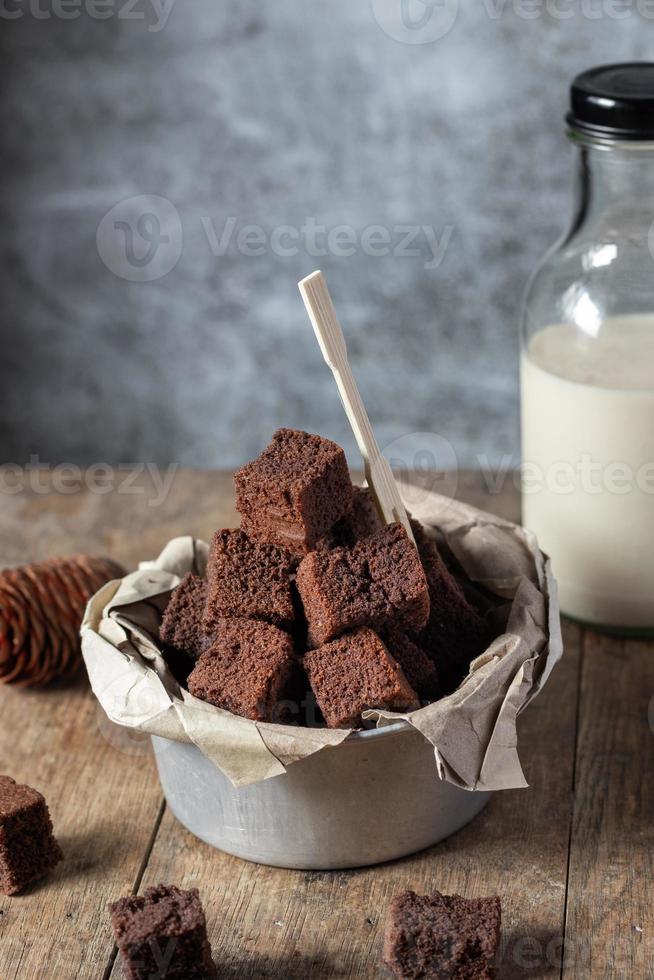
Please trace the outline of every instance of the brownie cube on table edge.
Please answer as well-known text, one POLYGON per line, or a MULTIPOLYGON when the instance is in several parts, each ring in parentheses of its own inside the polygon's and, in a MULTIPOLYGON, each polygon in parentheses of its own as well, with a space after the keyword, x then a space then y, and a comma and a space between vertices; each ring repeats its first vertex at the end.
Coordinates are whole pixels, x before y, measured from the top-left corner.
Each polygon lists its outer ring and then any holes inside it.
POLYGON ((148 980, 168 977, 189 980, 213 980, 217 975, 207 935, 206 919, 197 889, 183 890, 171 885, 159 885, 145 890, 143 896, 129 896, 110 904, 109 909, 113 929, 128 980, 148 980))
POLYGON ((0 775, 0 893, 7 895, 17 895, 34 882, 46 876, 64 857, 55 836, 47 804, 42 794, 28 786, 19 784, 9 776, 0 775))
POLYGON ((457 895, 447 897, 437 892, 423 897, 409 890, 395 896, 388 911, 384 936, 383 961, 398 980, 433 979, 455 977, 459 980, 494 980, 501 925, 501 904, 498 896, 469 900, 457 895))

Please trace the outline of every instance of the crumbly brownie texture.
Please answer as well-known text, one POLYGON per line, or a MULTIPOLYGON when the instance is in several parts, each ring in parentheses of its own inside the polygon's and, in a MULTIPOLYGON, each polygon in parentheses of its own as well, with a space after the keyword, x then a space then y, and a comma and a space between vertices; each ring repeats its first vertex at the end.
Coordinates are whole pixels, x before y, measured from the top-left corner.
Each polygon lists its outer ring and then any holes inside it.
POLYGON ((172 592, 163 616, 160 629, 160 639, 178 654, 185 654, 196 660, 200 657, 206 648, 208 640, 203 628, 203 622, 207 593, 207 585, 206 580, 190 572, 172 592))
POLYGON ((121 899, 109 906, 112 924, 128 980, 183 980, 213 980, 216 975, 208 940, 205 916, 197 889, 186 891, 167 885, 160 885, 146 890, 143 896, 132 896, 121 899))
POLYGON ((295 618, 295 614, 291 585, 291 575, 296 563, 293 557, 288 551, 270 544, 254 541, 240 529, 221 529, 214 534, 211 544, 207 567, 208 586, 204 620, 205 633, 214 634, 219 620, 227 618, 237 618, 261 620, 285 629, 289 628, 295 618))
POLYGON ((444 694, 451 693, 467 675, 470 662, 482 653, 490 641, 489 631, 484 621, 470 603, 438 552, 437 546, 418 522, 412 521, 412 527, 427 579, 430 603, 430 614, 426 627, 417 636, 417 642, 436 663, 444 694))
POLYGON ((283 546, 298 555, 306 554, 314 548, 338 520, 350 512, 353 498, 352 486, 344 452, 337 444, 316 435, 289 429, 280 429, 274 433, 271 443, 259 457, 238 470, 235 475, 236 499, 243 529, 251 537, 283 546))
POLYGON ((427 654, 414 640, 401 630, 391 629, 380 632, 381 638, 391 654, 401 667, 409 683, 419 696, 422 703, 425 704, 438 699, 439 695, 438 675, 436 666, 427 654))
POLYGON ((253 620, 235 619, 222 619, 217 624, 217 638, 199 660, 188 679, 188 689, 192 695, 234 714, 257 721, 280 721, 284 715, 283 698, 296 666, 292 639, 289 635, 271 625, 253 620))
POLYGON ((329 728, 352 728, 362 725, 361 713, 366 709, 413 710, 420 706, 418 699, 397 662, 392 657, 376 633, 370 629, 361 629, 305 654, 304 665, 317 701, 329 728))
POLYGON ((380 516, 369 487, 353 487, 353 501, 352 508, 349 518, 353 531, 356 540, 364 539, 381 530, 384 526, 384 522, 380 516))
POLYGON ((54 836, 52 824, 45 799, 39 792, 25 785, 17 784, 12 778, 2 775, 0 779, 0 892, 10 896, 20 893, 31 883, 47 875, 64 857, 54 836))
POLYGON ((329 551, 321 549, 313 552, 302 561, 297 572, 297 585, 307 618, 309 644, 318 648, 346 631, 362 626, 369 626, 375 629, 389 625, 410 630, 419 630, 426 625, 429 615, 429 596, 425 574, 415 547, 400 524, 392 524, 358 543, 351 549, 339 548, 329 551))
POLYGON ((354 486, 352 508, 349 514, 336 523, 324 538, 318 543, 317 547, 331 549, 337 547, 352 547, 359 541, 370 536, 383 528, 384 524, 378 512, 370 490, 366 487, 354 486))
POLYGON ((501 906, 499 897, 470 900, 457 896, 444 896, 438 893, 428 896, 419 896, 410 890, 396 896, 390 907, 386 924, 384 947, 384 962, 399 980, 492 980, 496 977, 495 962, 500 938, 501 906))

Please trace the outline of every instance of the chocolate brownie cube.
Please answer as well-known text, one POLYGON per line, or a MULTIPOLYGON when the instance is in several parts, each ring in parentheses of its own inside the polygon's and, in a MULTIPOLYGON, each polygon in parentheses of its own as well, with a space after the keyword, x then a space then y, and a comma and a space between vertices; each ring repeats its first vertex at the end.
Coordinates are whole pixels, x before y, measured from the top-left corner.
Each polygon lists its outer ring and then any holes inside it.
POLYGON ((319 647, 347 631, 366 625, 376 629, 389 625, 417 631, 426 625, 429 615, 429 597, 426 577, 416 549, 401 524, 392 524, 356 544, 353 548, 319 549, 311 553, 301 562, 297 574, 297 584, 308 624, 308 637, 310 646, 319 647))
POLYGON ((205 650, 208 640, 203 627, 203 623, 207 594, 207 582, 197 574, 189 573, 172 592, 163 616, 160 629, 160 638, 171 650, 180 655, 186 655, 194 660, 198 659, 205 650))
POLYGON ((383 528, 384 524, 375 504, 370 490, 366 487, 353 486, 353 501, 351 511, 337 522, 317 546, 322 548, 353 547, 358 541, 370 536, 383 528))
POLYGON ((213 633, 220 619, 235 618, 262 620, 287 630, 295 619, 291 579, 296 563, 290 552, 271 544, 254 541, 240 529, 221 529, 214 534, 211 544, 207 567, 208 590, 204 621, 205 633, 213 633))
POLYGON ((355 486, 353 490, 353 502, 351 511, 348 519, 350 523, 356 541, 369 537, 382 529, 385 525, 375 503, 370 488, 355 486))
POLYGON ((437 669, 435 664, 420 645, 413 640, 409 635, 400 630, 391 628, 381 632, 380 636, 394 659, 398 662, 411 686, 424 704, 437 700, 440 695, 437 669))
POLYGON ((20 893, 31 883, 46 876, 62 859, 63 855, 55 838, 48 808, 44 797, 37 791, 26 785, 17 784, 13 779, 5 775, 0 775, 0 893, 11 896, 20 893))
POLYGON ((457 980, 492 980, 496 977, 495 963, 499 945, 501 921, 501 903, 498 897, 470 900, 457 896, 444 896, 437 892, 428 896, 420 896, 411 891, 406 891, 393 898, 387 917, 383 954, 384 962, 399 980, 441 980, 448 977, 457 980))
POLYGON ((344 452, 337 444, 318 436, 291 429, 280 429, 274 433, 271 443, 259 457, 238 470, 235 475, 236 499, 243 529, 251 537, 283 546, 299 556, 311 551, 336 522, 351 510, 353 495, 351 481, 344 452))
POLYGON ((491 639, 487 625, 468 600, 451 571, 446 567, 435 542, 418 522, 413 521, 412 526, 416 542, 427 579, 430 603, 430 614, 426 626, 417 634, 416 641, 436 663, 443 693, 451 693, 466 676, 471 662, 485 650, 491 639))
POLYGON ((292 638, 276 627, 259 621, 239 619, 224 619, 217 622, 216 639, 199 660, 188 679, 188 688, 191 694, 198 698, 237 715, 257 721, 278 721, 284 718, 284 697, 297 665, 292 638))
POLYGON ((144 895, 124 897, 109 906, 111 920, 127 980, 211 980, 216 977, 215 967, 212 961, 205 916, 197 888, 185 891, 171 885, 161 885, 144 890, 144 895))
POLYGON ((419 701, 398 663, 393 658, 377 634, 371 629, 363 628, 307 653, 304 658, 304 666, 317 702, 329 728, 352 728, 362 725, 361 713, 367 709, 413 710, 419 707, 419 701))

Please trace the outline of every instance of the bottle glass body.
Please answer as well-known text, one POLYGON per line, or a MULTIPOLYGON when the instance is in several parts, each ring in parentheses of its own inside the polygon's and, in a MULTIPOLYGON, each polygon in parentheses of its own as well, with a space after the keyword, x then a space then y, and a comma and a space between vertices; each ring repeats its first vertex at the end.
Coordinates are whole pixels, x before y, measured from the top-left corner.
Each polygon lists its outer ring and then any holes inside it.
POLYGON ((576 202, 572 228, 547 254, 530 280, 523 305, 521 375, 523 522, 536 533, 542 548, 551 555, 563 612, 583 622, 624 631, 654 632, 654 142, 605 144, 571 133, 577 148, 576 202))

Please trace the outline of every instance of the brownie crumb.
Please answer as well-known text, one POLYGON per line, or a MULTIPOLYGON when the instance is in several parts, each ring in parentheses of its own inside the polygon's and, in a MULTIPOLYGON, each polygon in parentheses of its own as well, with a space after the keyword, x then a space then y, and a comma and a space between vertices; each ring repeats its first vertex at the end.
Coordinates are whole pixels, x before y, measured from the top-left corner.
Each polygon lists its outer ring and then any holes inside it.
POLYGON ((387 625, 417 631, 426 625, 429 615, 429 596, 426 577, 417 550, 400 523, 390 525, 357 543, 353 548, 339 548, 329 551, 321 549, 312 552, 301 562, 297 574, 297 584, 308 624, 308 638, 310 646, 319 647, 346 631, 367 625, 376 630, 387 625))
POLYGON ((393 658, 379 637, 372 629, 363 628, 305 654, 304 665, 317 701, 328 727, 333 728, 353 728, 362 725, 362 714, 366 709, 413 710, 420 706, 416 693, 412 688, 399 665, 393 658))
POLYGON ((291 575, 297 563, 289 552, 274 545, 254 541, 239 529, 221 529, 214 534, 211 544, 207 567, 208 591, 204 621, 205 632, 213 634, 220 619, 231 618, 254 619, 270 623, 284 629, 289 629, 295 618, 295 612, 291 584, 291 575))
POLYGON ((17 895, 31 883, 46 876, 64 857, 55 838, 48 808, 45 799, 40 793, 28 786, 19 784, 9 776, 0 775, 0 892, 6 895, 17 895))
POLYGON ((216 639, 199 660, 188 679, 188 688, 191 694, 198 698, 237 715, 257 721, 284 721, 284 698, 297 666, 292 640, 290 636, 274 626, 253 620, 237 619, 225 619, 217 622, 216 639))
POLYGON ((243 530, 251 537, 282 546, 299 555, 305 554, 314 548, 339 519, 351 512, 353 496, 352 486, 344 452, 336 443, 313 434, 291 429, 279 429, 274 434, 271 442, 258 458, 238 470, 235 475, 236 500, 243 530))
POLYGON ((197 888, 185 891, 171 885, 160 885, 146 890, 143 896, 128 896, 110 905, 109 910, 117 944, 120 952, 127 980, 161 980, 177 978, 188 980, 214 980, 216 972, 207 935, 206 920, 197 888))
POLYGON ((444 896, 437 892, 428 896, 420 896, 411 891, 405 891, 394 898, 387 916, 383 954, 384 962, 399 980, 441 980, 446 977, 461 980, 493 980, 496 976, 495 963, 499 944, 501 921, 501 903, 498 897, 468 900, 459 896, 444 896))

